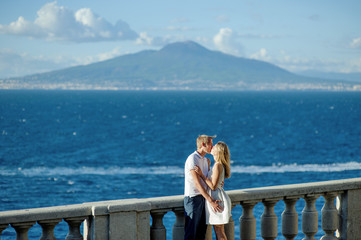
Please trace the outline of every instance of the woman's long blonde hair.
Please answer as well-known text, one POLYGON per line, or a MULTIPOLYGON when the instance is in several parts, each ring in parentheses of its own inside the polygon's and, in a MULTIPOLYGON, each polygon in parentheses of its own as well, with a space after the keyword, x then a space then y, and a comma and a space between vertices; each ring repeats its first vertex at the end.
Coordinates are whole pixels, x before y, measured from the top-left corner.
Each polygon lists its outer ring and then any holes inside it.
POLYGON ((223 166, 225 170, 225 178, 230 178, 231 174, 230 161, 230 154, 229 149, 226 143, 220 141, 212 148, 215 148, 218 153, 215 157, 215 159, 216 161, 221 163, 223 166))

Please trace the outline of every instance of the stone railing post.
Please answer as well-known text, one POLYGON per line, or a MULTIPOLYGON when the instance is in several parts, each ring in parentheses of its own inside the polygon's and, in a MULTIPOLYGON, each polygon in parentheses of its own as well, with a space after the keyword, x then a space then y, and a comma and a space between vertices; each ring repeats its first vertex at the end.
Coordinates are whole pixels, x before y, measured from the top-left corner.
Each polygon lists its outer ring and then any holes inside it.
POLYGON ((324 199, 325 199, 325 203, 321 211, 322 216, 321 220, 322 224, 322 228, 326 234, 320 239, 325 240, 338 240, 335 236, 335 232, 338 228, 339 224, 338 223, 338 213, 335 204, 335 199, 339 193, 333 192, 330 193, 327 193, 323 195, 324 199))
POLYGON ((95 205, 97 206, 92 206, 92 215, 86 218, 83 227, 83 234, 85 239, 90 240, 98 240, 109 239, 109 216, 108 207, 107 205, 99 206, 95 205))
POLYGON ((151 233, 151 240, 161 240, 166 239, 166 229, 164 225, 163 224, 163 219, 164 215, 169 211, 167 210, 154 210, 156 211, 151 211, 152 220, 151 233))
MULTIPOLYGON (((231 216, 229 220, 229 223, 224 225, 225 229, 225 232, 228 240, 234 240, 235 238, 235 224, 233 219, 232 216, 231 216)), ((231 206, 232 208, 232 209, 237 205, 234 203, 233 202, 231 206)))
POLYGON ((295 205, 299 198, 300 197, 293 197, 295 198, 289 197, 285 197, 284 201, 285 203, 285 209, 283 213, 282 214, 282 233, 286 240, 293 240, 298 234, 298 214, 295 208, 295 205))
POLYGON ((275 213, 274 208, 275 204, 280 200, 278 199, 267 199, 263 201, 264 208, 265 206, 264 211, 261 217, 261 232, 262 238, 268 240, 272 240, 276 238, 277 236, 277 216, 275 213))
POLYGON ((336 234, 338 238, 343 240, 350 239, 359 239, 361 235, 361 189, 355 189, 353 190, 348 190, 344 193, 342 193, 339 202, 338 209, 340 216, 340 227, 336 234))
POLYGON ((176 218, 175 222, 173 226, 172 233, 172 239, 175 240, 183 240, 184 238, 184 229, 185 221, 184 212, 184 208, 177 208, 172 211, 175 213, 176 218))
POLYGON ((63 219, 68 223, 69 229, 69 231, 65 239, 68 240, 82 240, 83 238, 80 231, 80 226, 85 219, 85 217, 71 217, 73 218, 69 218, 63 219))
POLYGON ((256 239, 256 220, 253 213, 253 210, 254 206, 259 202, 249 201, 243 201, 241 203, 243 210, 242 216, 240 218, 240 239, 245 240, 252 240, 256 239))
POLYGON ((53 220, 44 220, 38 221, 38 223, 42 228, 42 234, 40 238, 40 240, 56 240, 55 235, 54 237, 54 232, 53 232, 55 227, 58 223, 62 221, 62 219, 55 219, 53 220))
POLYGON ((151 206, 149 202, 137 199, 131 200, 126 200, 120 203, 115 202, 108 205, 109 219, 109 240, 123 239, 142 240, 149 240, 151 235, 150 232, 150 212, 151 206))
POLYGON ((37 222, 25 222, 21 223, 14 223, 10 225, 15 229, 17 234, 16 235, 16 240, 27 240, 28 238, 28 230, 37 222))
POLYGON ((318 229, 318 212, 315 206, 315 201, 318 199, 319 195, 306 195, 304 198, 306 204, 302 212, 302 230, 306 237, 302 240, 315 240, 314 235, 317 233, 318 229))

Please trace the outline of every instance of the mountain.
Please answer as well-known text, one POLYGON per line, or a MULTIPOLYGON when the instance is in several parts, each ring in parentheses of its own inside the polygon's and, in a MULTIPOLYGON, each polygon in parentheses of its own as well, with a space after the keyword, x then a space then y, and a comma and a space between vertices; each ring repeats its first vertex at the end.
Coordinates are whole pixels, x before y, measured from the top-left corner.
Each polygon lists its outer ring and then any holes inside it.
POLYGON ((216 51, 212 51, 192 41, 172 43, 157 51, 149 50, 121 56, 105 61, 82 66, 78 66, 55 71, 16 78, 5 79, 0 81, 2 88, 61 89, 180 89, 203 90, 215 89, 228 90, 260 90, 291 89, 324 89, 328 90, 341 89, 354 89, 360 86, 352 82, 328 80, 297 75, 269 63, 261 61, 232 56, 216 51))

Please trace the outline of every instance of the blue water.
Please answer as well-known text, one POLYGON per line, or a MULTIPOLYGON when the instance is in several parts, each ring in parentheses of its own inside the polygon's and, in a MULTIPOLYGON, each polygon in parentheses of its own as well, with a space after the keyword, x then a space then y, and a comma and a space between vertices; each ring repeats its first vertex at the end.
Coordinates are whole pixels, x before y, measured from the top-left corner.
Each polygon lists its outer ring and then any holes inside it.
MULTIPOLYGON (((214 142, 225 141, 229 146, 232 157, 232 177, 224 183, 226 190, 348 178, 361 177, 361 93, 347 92, 226 92, 126 91, 19 91, 1 90, 0 98, 0 211, 80 203, 86 202, 130 198, 141 198, 183 194, 183 169, 185 158, 196 149, 195 139, 200 134, 218 135, 214 142)), ((58 239, 64 239, 65 224, 59 224, 54 231, 58 239)), ((164 220, 169 236, 174 217, 170 212, 164 220)), ((30 230, 29 239, 38 239, 41 233, 38 226, 30 230)), ((14 239, 14 230, 9 228, 3 232, 3 239, 14 239)), ((238 206, 232 211, 237 225, 242 209, 238 206)), ((262 203, 255 207, 255 215, 260 216, 263 210, 262 203)), ((297 209, 301 212, 304 204, 301 199, 297 204, 297 209)), ((322 207, 323 198, 316 202, 322 207)), ((322 236, 321 226, 318 236, 322 236)), ((304 236, 300 233, 298 240, 304 236)))

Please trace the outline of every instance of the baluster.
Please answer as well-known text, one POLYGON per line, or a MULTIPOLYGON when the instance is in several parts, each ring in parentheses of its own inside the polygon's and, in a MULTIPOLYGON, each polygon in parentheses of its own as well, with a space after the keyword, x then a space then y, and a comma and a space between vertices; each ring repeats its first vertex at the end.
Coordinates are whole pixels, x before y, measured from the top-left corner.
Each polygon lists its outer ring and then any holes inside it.
POLYGON ((62 219, 55 219, 53 220, 46 220, 38 221, 39 225, 41 225, 42 229, 42 234, 40 240, 55 240, 54 232, 53 231, 55 227, 62 219))
POLYGON ((66 240, 82 240, 83 238, 80 231, 80 226, 85 219, 87 217, 76 217, 72 218, 68 218, 64 219, 68 224, 69 228, 69 231, 66 237, 66 240))
POLYGON ((243 202, 241 202, 241 203, 243 210, 242 216, 240 218, 240 238, 243 240, 252 240, 256 239, 256 220, 253 214, 253 209, 257 202, 245 201, 243 202))
POLYGON ((302 212, 302 230, 306 237, 302 240, 315 240, 314 235, 317 233, 318 229, 318 214, 317 210, 315 206, 315 202, 319 196, 320 195, 308 195, 304 197, 304 199, 306 204, 302 212))
POLYGON ((284 200, 286 206, 284 211, 282 214, 282 233, 286 240, 292 240, 297 236, 298 232, 298 214, 295 208, 295 205, 299 198, 297 197, 291 198, 293 197, 286 197, 284 200))
POLYGON ((151 235, 151 239, 155 240, 162 239, 166 239, 166 229, 164 225, 163 224, 163 216, 168 212, 164 210, 160 210, 158 211, 152 211, 151 214, 152 218, 151 235))
POLYGON ((21 223, 14 223, 10 225, 15 229, 17 234, 16 235, 16 240, 27 240, 28 238, 28 230, 37 222, 25 222, 21 223))
MULTIPOLYGON (((225 233, 227 237, 228 240, 234 240, 235 238, 235 224, 233 219, 232 216, 231 216, 229 220, 229 223, 224 225, 225 229, 225 233)), ((233 202, 231 206, 232 208, 232 209, 237 205, 234 203, 233 202)))
POLYGON ((172 239, 175 240, 183 240, 184 238, 184 229, 185 221, 184 212, 184 208, 177 208, 172 211, 175 213, 176 219, 174 226, 173 224, 172 235, 172 239))
POLYGON ((10 224, 2 224, 4 225, 0 225, 0 240, 1 238, 2 231, 6 229, 9 225, 10 224))
POLYGON ((261 232, 262 238, 268 240, 272 240, 276 238, 277 236, 277 216, 274 211, 274 208, 275 204, 280 200, 276 199, 272 199, 268 200, 267 199, 263 201, 264 208, 265 206, 264 211, 261 217, 261 232))
POLYGON ((334 235, 338 227, 338 213, 335 204, 335 198, 337 197, 338 193, 332 192, 334 193, 327 193, 323 195, 324 199, 325 199, 325 203, 321 211, 322 216, 321 220, 322 224, 322 228, 326 234, 320 239, 325 240, 337 240, 337 239, 334 235))

